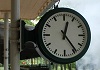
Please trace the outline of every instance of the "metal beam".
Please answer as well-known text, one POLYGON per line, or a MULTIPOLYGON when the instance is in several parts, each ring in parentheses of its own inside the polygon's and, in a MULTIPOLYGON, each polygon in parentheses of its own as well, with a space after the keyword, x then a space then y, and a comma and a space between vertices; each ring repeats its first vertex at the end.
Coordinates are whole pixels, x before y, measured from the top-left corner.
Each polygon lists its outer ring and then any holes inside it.
POLYGON ((11 28, 10 41, 10 58, 11 70, 20 70, 20 51, 18 49, 18 44, 17 46, 18 42, 17 39, 18 41, 18 33, 17 28, 18 24, 16 22, 19 18, 20 20, 20 0, 11 0, 11 28))
POLYGON ((4 12, 4 70, 8 70, 9 64, 8 66, 8 62, 9 58, 8 60, 9 55, 8 57, 9 49, 8 51, 9 43, 9 27, 8 18, 9 16, 7 15, 9 15, 7 11, 5 14, 4 12))

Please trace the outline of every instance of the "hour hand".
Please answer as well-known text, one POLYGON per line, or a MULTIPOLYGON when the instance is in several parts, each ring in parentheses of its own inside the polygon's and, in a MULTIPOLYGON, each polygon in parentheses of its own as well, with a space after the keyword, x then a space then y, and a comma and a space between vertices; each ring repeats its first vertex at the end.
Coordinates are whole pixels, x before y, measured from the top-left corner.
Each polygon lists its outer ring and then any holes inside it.
POLYGON ((67 32, 68 26, 68 22, 66 22, 65 29, 64 28, 63 38, 61 39, 65 40, 65 37, 67 32))

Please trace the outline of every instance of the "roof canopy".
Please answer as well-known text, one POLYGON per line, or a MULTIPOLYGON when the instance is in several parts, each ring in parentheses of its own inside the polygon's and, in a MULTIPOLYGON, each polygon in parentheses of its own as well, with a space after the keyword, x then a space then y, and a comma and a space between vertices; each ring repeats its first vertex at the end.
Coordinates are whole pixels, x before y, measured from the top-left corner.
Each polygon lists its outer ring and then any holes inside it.
MULTIPOLYGON (((32 19, 33 20, 38 16, 43 14, 50 8, 55 4, 55 2, 59 1, 57 0, 20 0, 20 18, 23 19, 32 19)), ((4 18, 4 13, 9 12, 9 18, 11 18, 11 0, 0 0, 0 18, 4 18)), ((31 46, 33 47, 33 45, 30 44, 30 45, 28 44, 30 47, 27 51, 27 49, 26 47, 25 51, 21 52, 20 55, 21 55, 21 59, 26 59, 32 57, 30 58, 34 57, 38 57, 39 56, 37 52, 36 54, 36 50, 33 48, 31 48, 31 46)), ((0 41, 0 63, 4 63, 3 62, 4 55, 3 57, 4 53, 3 55, 4 47, 4 39, 3 41, 4 37, 3 39, 4 34, 5 33, 3 33, 5 29, 1 27, 5 25, 4 24, 3 25, 1 21, 0 26, 0 38, 1 36, 0 41)))
MULTIPOLYGON (((42 14, 54 4, 55 4, 55 2, 59 1, 57 0, 20 0, 20 18, 23 19, 34 19, 39 15, 41 15, 42 12, 42 14)), ((4 14, 2 13, 9 12, 11 14, 11 0, 0 0, 0 18, 4 18, 4 14)), ((10 18, 11 15, 8 17, 10 18)))

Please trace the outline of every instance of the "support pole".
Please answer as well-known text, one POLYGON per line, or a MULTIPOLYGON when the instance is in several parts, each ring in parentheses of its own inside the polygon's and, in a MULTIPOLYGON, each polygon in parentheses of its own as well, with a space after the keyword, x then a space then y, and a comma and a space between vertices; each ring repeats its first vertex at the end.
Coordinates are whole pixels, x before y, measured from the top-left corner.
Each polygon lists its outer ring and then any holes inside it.
POLYGON ((64 64, 64 70, 66 70, 66 64, 64 64))
POLYGON ((58 70, 58 64, 55 64, 55 70, 58 70))
POLYGON ((4 70, 8 70, 9 65, 8 61, 9 59, 8 60, 9 54, 8 55, 9 52, 8 48, 9 46, 9 26, 8 19, 9 15, 8 17, 8 12, 4 13, 4 70))
POLYGON ((64 65, 60 64, 61 70, 63 70, 63 66, 64 65))
POLYGON ((11 0, 11 28, 10 41, 10 60, 11 66, 11 70, 20 70, 20 51, 18 49, 18 32, 17 27, 18 29, 18 24, 16 23, 19 18, 20 20, 20 0, 11 0))

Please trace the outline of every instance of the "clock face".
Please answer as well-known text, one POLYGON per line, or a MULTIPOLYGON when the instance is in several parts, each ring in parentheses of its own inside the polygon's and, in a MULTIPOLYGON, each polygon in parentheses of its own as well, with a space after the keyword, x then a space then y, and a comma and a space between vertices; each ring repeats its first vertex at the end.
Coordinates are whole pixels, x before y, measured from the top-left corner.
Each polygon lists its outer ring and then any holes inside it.
POLYGON ((41 52, 44 52, 42 53, 48 57, 46 58, 48 58, 53 61, 60 63, 63 63, 75 61, 82 57, 83 55, 87 50, 89 46, 90 38, 90 33, 88 25, 84 18, 78 13, 70 9, 66 10, 63 11, 61 9, 60 11, 58 10, 60 12, 52 11, 54 13, 49 14, 50 12, 48 14, 50 15, 44 18, 47 18, 40 23, 40 27, 39 31, 40 35, 39 34, 40 48, 41 52), (67 11, 70 10, 72 11, 67 11))

